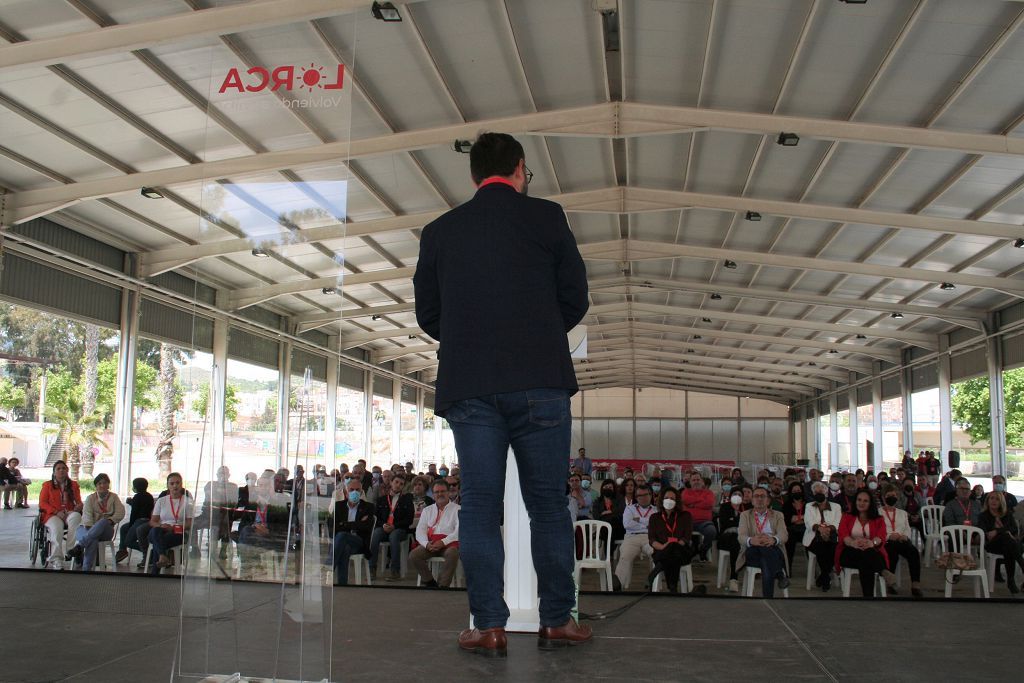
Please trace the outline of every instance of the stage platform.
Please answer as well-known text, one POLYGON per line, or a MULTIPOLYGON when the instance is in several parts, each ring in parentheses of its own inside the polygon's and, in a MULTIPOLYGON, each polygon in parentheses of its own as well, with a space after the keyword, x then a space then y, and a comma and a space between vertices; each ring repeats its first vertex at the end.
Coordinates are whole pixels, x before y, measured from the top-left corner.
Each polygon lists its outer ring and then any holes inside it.
MULTIPOLYGON (((333 681, 367 681, 630 681, 848 680, 1020 680, 1021 664, 1010 643, 1024 624, 1022 605, 1009 601, 807 599, 771 600, 725 596, 702 597, 650 595, 612 621, 591 621, 596 637, 592 643, 565 651, 545 652, 537 650, 535 635, 512 635, 507 660, 491 660, 457 651, 454 639, 467 622, 465 592, 406 588, 351 587, 334 589, 333 681)), ((0 666, 0 681, 7 683, 64 681, 118 683, 168 682, 178 637, 180 578, 6 570, 0 572, 0 635, 5 655, 0 666)), ((219 625, 235 624, 244 637, 238 653, 250 652, 254 660, 276 641, 280 588, 271 584, 234 582, 230 589, 233 606, 216 610, 219 625)), ((584 613, 607 612, 637 599, 637 594, 583 594, 579 604, 584 613)))

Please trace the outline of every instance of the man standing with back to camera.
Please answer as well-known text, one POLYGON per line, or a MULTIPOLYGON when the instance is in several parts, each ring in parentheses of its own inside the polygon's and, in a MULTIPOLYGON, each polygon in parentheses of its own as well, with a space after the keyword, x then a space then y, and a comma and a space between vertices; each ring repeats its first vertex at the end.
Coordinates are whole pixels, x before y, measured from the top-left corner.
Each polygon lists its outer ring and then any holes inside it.
POLYGON ((426 333, 440 342, 434 411, 451 423, 461 472, 460 549, 475 628, 460 633, 459 648, 493 657, 507 654, 505 626, 510 614, 503 598, 504 551, 500 532, 508 447, 513 447, 531 527, 533 561, 538 581, 540 627, 538 647, 552 649, 590 640, 592 631, 569 617, 575 603, 573 530, 565 502, 565 464, 570 445, 570 397, 578 388, 565 334, 582 320, 588 308, 586 270, 561 206, 550 201, 526 197, 530 178, 522 145, 508 134, 482 133, 470 149, 471 178, 478 189, 473 198, 423 228, 419 259, 414 279, 417 322, 426 333))

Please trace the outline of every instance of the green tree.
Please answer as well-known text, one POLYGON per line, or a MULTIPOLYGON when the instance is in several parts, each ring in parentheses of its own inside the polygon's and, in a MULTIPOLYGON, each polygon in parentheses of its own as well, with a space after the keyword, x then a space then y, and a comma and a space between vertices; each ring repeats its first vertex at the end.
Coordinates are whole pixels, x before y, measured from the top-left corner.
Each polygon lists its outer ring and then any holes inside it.
POLYGON ((24 407, 26 399, 26 393, 24 387, 17 386, 9 379, 5 377, 0 378, 0 410, 6 411, 8 420, 14 420, 13 414, 15 410, 24 407))
POLYGON ((66 411, 73 400, 83 401, 82 387, 79 381, 74 377, 69 369, 61 367, 54 371, 47 371, 46 405, 60 411, 66 411))
POLYGON ((60 407, 49 405, 46 410, 46 420, 54 425, 43 430, 48 434, 64 434, 66 442, 66 448, 64 454, 72 478, 77 480, 82 462, 82 448, 91 448, 91 444, 99 444, 110 449, 101 439, 103 428, 103 417, 99 411, 84 413, 84 403, 80 398, 70 395, 65 406, 60 407))
MULTIPOLYGON (((979 377, 953 386, 951 400, 953 422, 961 427, 968 435, 973 443, 991 440, 989 381, 987 377, 979 377)), ((1024 447, 1024 367, 1007 371, 1003 375, 1006 441, 1008 446, 1024 447)))
MULTIPOLYGON (((227 384, 225 391, 225 416, 227 420, 232 422, 236 420, 238 416, 238 411, 241 401, 236 394, 236 389, 233 385, 227 384)), ((210 386, 208 383, 200 386, 192 406, 194 411, 206 417, 208 408, 210 386)))
MULTIPOLYGON (((96 403, 98 411, 103 415, 107 426, 114 415, 116 400, 118 353, 108 358, 100 361, 97 367, 97 375, 98 385, 96 403)), ((157 381, 157 370, 148 364, 138 362, 136 366, 136 370, 133 401, 135 408, 139 409, 152 410, 158 408, 158 399, 155 395, 154 389, 157 381)))

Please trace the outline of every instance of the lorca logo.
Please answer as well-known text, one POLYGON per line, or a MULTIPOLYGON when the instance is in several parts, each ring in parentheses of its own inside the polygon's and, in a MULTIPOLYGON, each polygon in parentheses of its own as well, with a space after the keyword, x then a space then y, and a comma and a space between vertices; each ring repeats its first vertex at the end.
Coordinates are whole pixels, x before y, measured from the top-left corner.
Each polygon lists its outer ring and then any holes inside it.
POLYGON ((268 89, 275 92, 279 90, 291 91, 304 88, 311 92, 316 89, 331 90, 341 90, 343 87, 345 64, 336 64, 336 71, 329 73, 326 67, 312 63, 308 66, 297 67, 293 65, 279 66, 272 68, 254 66, 243 72, 236 68, 229 70, 219 90, 221 94, 231 90, 239 92, 260 92, 268 89))

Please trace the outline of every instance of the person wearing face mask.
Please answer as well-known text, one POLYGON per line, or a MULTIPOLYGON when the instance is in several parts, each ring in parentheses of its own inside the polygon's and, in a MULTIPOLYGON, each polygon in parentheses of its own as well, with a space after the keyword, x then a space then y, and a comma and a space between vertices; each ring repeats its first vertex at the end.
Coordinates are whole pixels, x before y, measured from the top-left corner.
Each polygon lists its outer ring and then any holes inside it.
POLYGON ((717 537, 717 530, 712 520, 715 497, 712 491, 706 488, 702 475, 698 472, 693 472, 689 479, 690 487, 682 492, 682 508, 692 517, 694 530, 702 535, 703 541, 698 552, 702 561, 707 559, 707 555, 713 543, 717 537))
POLYGON ((623 523, 625 534, 619 553, 619 558, 614 571, 613 586, 616 591, 629 589, 634 561, 642 553, 652 556, 653 550, 648 540, 648 530, 651 516, 658 510, 652 505, 652 491, 648 485, 643 484, 636 487, 637 502, 627 507, 623 514, 623 523))
POLYGON ((691 543, 692 519, 689 513, 677 507, 677 491, 671 487, 667 487, 663 490, 659 514, 652 516, 648 525, 648 541, 653 550, 652 558, 655 564, 647 579, 647 586, 651 585, 658 574, 663 572, 670 592, 677 592, 680 568, 690 563, 694 555, 694 550, 691 543))
POLYGON ((268 550, 284 551, 287 538, 287 530, 289 515, 286 499, 283 505, 274 505, 273 472, 266 470, 255 483, 250 484, 247 501, 240 514, 237 541, 240 565, 240 579, 253 579, 262 566, 262 553, 268 550))
POLYGON ((815 584, 825 592, 831 589, 832 571, 837 544, 837 533, 842 517, 842 512, 839 505, 827 499, 827 487, 821 480, 811 484, 812 502, 805 506, 804 517, 803 544, 810 555, 814 557, 818 567, 818 577, 815 584))
POLYGON ((731 490, 728 501, 720 505, 716 519, 718 534, 718 548, 729 552, 730 557, 729 564, 730 572, 728 590, 734 593, 739 593, 738 578, 736 564, 740 549, 738 538, 739 515, 750 506, 744 503, 744 491, 750 492, 750 486, 736 487, 731 490))
POLYGON ((874 475, 869 475, 866 480, 865 488, 870 494, 876 505, 880 504, 880 483, 874 475))
POLYGON ((793 480, 788 486, 788 493, 784 497, 783 505, 781 510, 787 525, 788 537, 786 547, 787 557, 793 558, 795 556, 796 544, 802 538, 805 528, 804 522, 806 502, 802 482, 793 480))
POLYGON ((888 484, 882 490, 882 505, 880 509, 887 533, 885 548, 888 556, 891 569, 887 569, 882 572, 888 585, 889 593, 898 594, 895 585, 895 574, 898 570, 898 562, 901 557, 907 560, 911 581, 911 592, 914 597, 923 597, 920 586, 921 564, 919 551, 910 540, 911 529, 906 511, 897 507, 900 500, 899 491, 894 485, 888 484))
POLYGON ((603 480, 597 496, 592 504, 591 519, 609 523, 612 527, 612 542, 621 540, 625 533, 622 524, 622 510, 618 509, 615 483, 610 480, 603 480))
POLYGON ((916 529, 921 533, 923 539, 923 521, 921 515, 921 511, 926 502, 921 494, 917 492, 911 479, 907 478, 899 485, 897 489, 900 494, 897 506, 907 513, 908 523, 911 529, 916 529))
POLYGON ((569 477, 568 483, 569 485, 569 498, 576 503, 576 514, 575 516, 577 520, 590 519, 591 509, 593 503, 592 496, 589 490, 589 479, 587 482, 587 487, 583 487, 583 481, 579 475, 574 474, 569 477))
POLYGON ((335 503, 333 514, 333 533, 332 553, 334 573, 334 586, 344 586, 348 584, 348 573, 351 555, 367 554, 370 546, 370 539, 374 523, 374 509, 370 503, 362 499, 362 482, 360 477, 350 477, 347 487, 346 499, 335 503))
POLYGON ((717 502, 718 506, 728 503, 733 485, 730 478, 727 476, 722 479, 720 484, 721 490, 717 502))
POLYGON ((972 486, 966 477, 961 477, 955 484, 955 498, 949 501, 945 506, 942 517, 942 526, 959 525, 977 526, 981 509, 980 502, 971 497, 972 486))
POLYGON ((1007 509, 1011 515, 1012 515, 1018 502, 1017 497, 1006 490, 1006 478, 1001 475, 995 475, 992 477, 993 491, 999 493, 1004 497, 1007 509))

